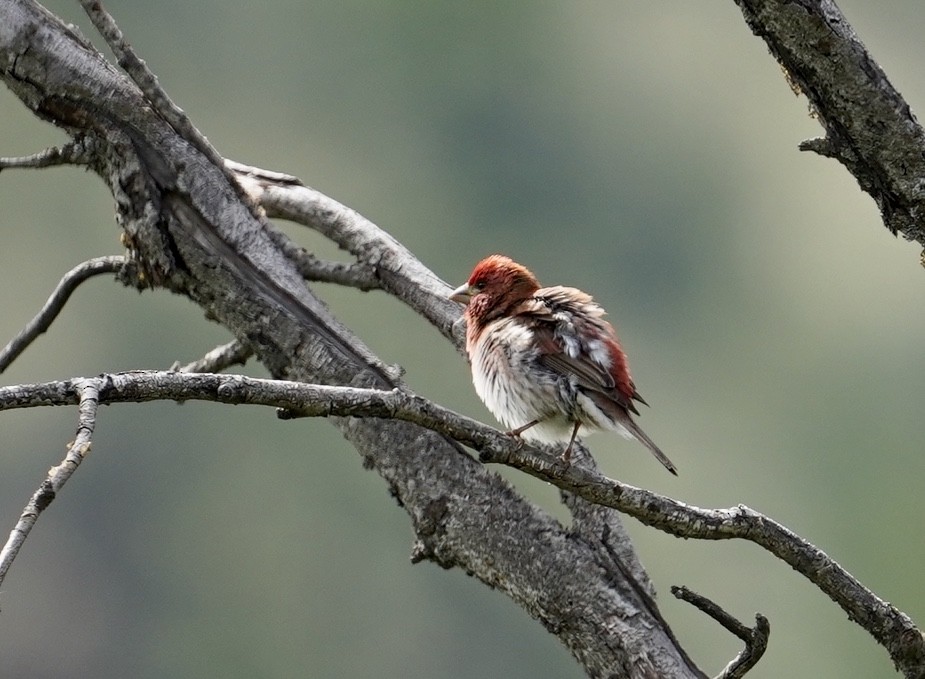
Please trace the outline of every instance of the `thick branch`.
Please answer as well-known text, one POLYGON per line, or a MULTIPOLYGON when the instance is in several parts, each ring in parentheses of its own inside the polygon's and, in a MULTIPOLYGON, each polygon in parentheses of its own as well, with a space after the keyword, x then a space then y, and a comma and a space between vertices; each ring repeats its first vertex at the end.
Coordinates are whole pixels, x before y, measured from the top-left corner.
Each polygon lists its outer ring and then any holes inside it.
POLYGON ((861 188, 872 196, 880 208, 884 223, 894 234, 898 233, 925 246, 925 194, 920 187, 925 173, 925 134, 905 101, 864 46, 833 0, 802 0, 796 3, 777 0, 736 0, 752 32, 765 40, 771 52, 784 68, 792 85, 808 97, 814 113, 826 129, 825 140, 804 144, 803 148, 822 152, 826 156, 838 159, 856 178, 861 188))

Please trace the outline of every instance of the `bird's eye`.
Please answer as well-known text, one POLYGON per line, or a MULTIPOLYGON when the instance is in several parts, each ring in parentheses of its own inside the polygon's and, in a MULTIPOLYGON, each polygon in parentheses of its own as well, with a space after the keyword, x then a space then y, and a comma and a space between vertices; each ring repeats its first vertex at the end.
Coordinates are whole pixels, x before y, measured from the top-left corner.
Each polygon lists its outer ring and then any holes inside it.
POLYGON ((471 285, 472 289, 476 291, 480 291, 484 289, 486 283, 482 280, 477 280, 471 285))

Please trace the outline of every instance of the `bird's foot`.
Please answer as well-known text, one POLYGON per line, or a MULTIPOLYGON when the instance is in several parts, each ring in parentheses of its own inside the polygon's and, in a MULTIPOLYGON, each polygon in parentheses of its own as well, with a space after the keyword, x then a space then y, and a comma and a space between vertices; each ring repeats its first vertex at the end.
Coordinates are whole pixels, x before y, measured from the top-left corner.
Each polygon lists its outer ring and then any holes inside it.
POLYGON ((516 429, 504 432, 505 436, 511 439, 516 445, 518 450, 524 446, 524 439, 521 437, 520 432, 521 430, 516 429))
POLYGON ((521 436, 522 433, 539 423, 540 419, 534 419, 526 424, 506 432, 505 435, 515 440, 518 444, 518 449, 523 446, 524 442, 521 436))
POLYGON ((570 443, 563 452, 558 458, 566 467, 570 466, 571 462, 571 454, 572 444, 570 443))

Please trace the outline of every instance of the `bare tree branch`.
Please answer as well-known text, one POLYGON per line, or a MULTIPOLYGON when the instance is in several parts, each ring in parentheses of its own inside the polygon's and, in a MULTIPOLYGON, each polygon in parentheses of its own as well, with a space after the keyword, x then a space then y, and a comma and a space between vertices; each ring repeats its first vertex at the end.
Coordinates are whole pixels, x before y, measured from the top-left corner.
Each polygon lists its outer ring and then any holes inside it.
POLYGON ((540 458, 526 450, 493 448, 481 449, 480 459, 484 462, 499 463, 514 467, 576 493, 590 501, 619 509, 648 525, 681 537, 703 539, 746 539, 759 545, 785 562, 812 582, 842 608, 850 618, 871 634, 890 654, 896 663, 918 663, 925 659, 925 641, 920 630, 907 615, 873 593, 824 552, 775 521, 744 505, 726 509, 704 510, 667 497, 657 496, 657 500, 647 491, 591 474, 580 468, 563 469, 552 460, 540 458))
MULTIPOLYGON (((327 386, 227 375, 140 371, 101 376, 98 396, 103 403, 161 400, 208 400, 226 403, 272 406, 305 416, 371 417, 403 420, 434 430, 478 451, 483 462, 504 464, 525 472, 594 503, 622 511, 645 524, 679 537, 702 539, 743 539, 754 542, 785 562, 816 585, 892 654, 906 659, 925 656, 925 639, 908 616, 875 595, 828 555, 777 522, 745 506, 722 509, 704 509, 611 479, 584 465, 565 466, 555 452, 543 451, 517 442, 493 428, 453 412, 401 388, 390 391, 327 386)), ((75 389, 71 381, 0 388, 0 410, 41 405, 65 405, 75 402, 75 389)))
POLYGON ((735 0, 751 30, 766 42, 772 54, 784 69, 792 86, 808 97, 815 116, 825 128, 825 138, 802 143, 801 147, 838 160, 854 175, 862 189, 873 197, 880 209, 884 223, 894 235, 898 233, 925 246, 925 196, 920 188, 925 172, 925 134, 905 101, 867 50, 833 0, 802 0, 798 3, 778 0, 735 0))
POLYGON ((715 679, 741 679, 748 671, 754 667, 763 655, 767 647, 770 631, 770 626, 767 618, 759 613, 756 614, 756 625, 753 629, 747 627, 711 600, 685 587, 672 586, 671 591, 678 598, 688 602, 717 621, 726 629, 745 642, 745 647, 723 670, 715 679))
MULTIPOLYGON (((66 27, 30 0, 0 0, 0 78, 35 114, 64 128, 70 134, 85 133, 96 146, 89 167, 103 178, 115 198, 117 216, 143 281, 187 296, 249 346, 274 377, 307 382, 391 390, 400 378, 337 319, 306 285, 295 264, 276 245, 260 213, 210 157, 198 151, 150 106, 146 96, 66 27)), ((637 679, 660 676, 703 677, 639 592, 605 561, 631 548, 628 542, 610 553, 600 548, 600 531, 607 527, 609 540, 625 539, 617 512, 602 509, 588 516, 607 516, 607 521, 591 521, 575 532, 526 500, 505 481, 461 451, 452 439, 404 421, 335 417, 330 418, 385 483, 409 517, 421 555, 447 568, 458 567, 508 596, 558 637, 590 676, 621 674, 637 679)), ((373 242, 361 263, 372 266, 383 286, 415 288, 417 282, 393 274, 391 253, 383 251, 381 268, 376 262, 373 242)), ((409 274, 431 278, 425 294, 444 307, 448 333, 456 305, 440 297, 447 287, 408 255, 409 274)))
POLYGON ((81 283, 97 275, 108 273, 118 273, 126 262, 123 256, 105 256, 92 259, 82 263, 65 274, 38 314, 27 324, 25 328, 0 351, 0 373, 6 370, 13 361, 40 335, 48 330, 51 324, 63 309, 71 295, 81 283))
POLYGON ((318 191, 306 186, 294 177, 256 168, 235 163, 230 166, 238 173, 238 180, 270 217, 281 218, 313 228, 356 257, 358 262, 373 269, 382 289, 402 301, 429 321, 446 337, 461 347, 463 338, 462 327, 453 325, 459 320, 459 305, 446 297, 452 288, 429 270, 406 248, 381 228, 352 209, 318 191))

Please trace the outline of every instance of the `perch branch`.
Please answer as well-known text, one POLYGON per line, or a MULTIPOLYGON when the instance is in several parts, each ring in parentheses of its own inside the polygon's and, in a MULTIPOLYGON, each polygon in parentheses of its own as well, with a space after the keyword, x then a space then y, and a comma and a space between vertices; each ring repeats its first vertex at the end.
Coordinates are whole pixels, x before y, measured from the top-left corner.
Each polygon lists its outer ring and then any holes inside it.
POLYGON ((526 449, 490 448, 479 451, 482 462, 505 464, 552 483, 562 489, 569 490, 592 502, 619 509, 643 523, 680 537, 713 540, 746 539, 764 548, 806 577, 843 609, 851 620, 856 622, 886 648, 896 664, 925 670, 925 642, 920 631, 908 616, 870 591, 827 554, 774 520, 744 505, 723 509, 703 509, 618 482, 577 467, 565 468, 526 449))
MULTIPOLYGON (((227 375, 140 371, 100 376, 99 399, 104 403, 168 400, 207 400, 225 403, 273 406, 305 416, 329 416, 391 418, 412 422, 441 433, 479 451, 481 461, 507 465, 530 474, 596 504, 619 510, 647 525, 679 537, 714 540, 748 539, 787 563, 822 590, 855 621, 887 649, 896 664, 905 667, 925 667, 925 639, 909 617, 874 594, 824 552, 775 521, 743 505, 722 509, 703 509, 605 477, 593 469, 573 465, 565 466, 557 456, 517 443, 495 429, 441 407, 413 393, 398 389, 389 391, 328 386, 227 375)), ((0 410, 47 405, 67 405, 76 402, 76 380, 0 388, 0 410)))

